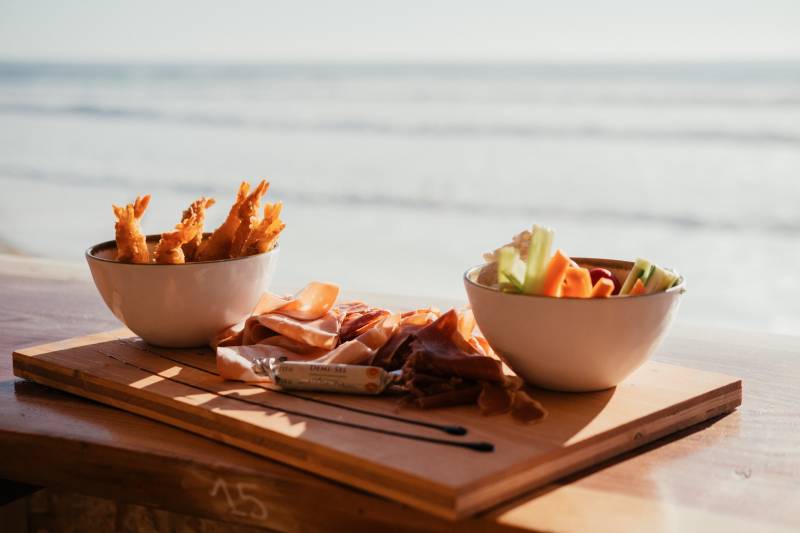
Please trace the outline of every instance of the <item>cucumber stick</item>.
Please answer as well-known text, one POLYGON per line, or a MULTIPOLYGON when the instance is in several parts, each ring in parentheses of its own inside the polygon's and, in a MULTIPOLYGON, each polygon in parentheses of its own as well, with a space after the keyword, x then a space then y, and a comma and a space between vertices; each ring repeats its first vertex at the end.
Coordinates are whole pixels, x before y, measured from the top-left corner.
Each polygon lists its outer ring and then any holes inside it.
POLYGON ((624 295, 628 294, 633 287, 637 279, 642 278, 642 282, 646 285, 648 279, 656 267, 647 260, 641 258, 637 258, 633 266, 621 288, 619 294, 624 295))
POLYGON ((546 268, 551 255, 550 251, 551 249, 555 230, 534 224, 529 248, 527 265, 524 280, 523 292, 530 294, 541 294, 546 268))
POLYGON ((656 265, 654 270, 647 280, 645 287, 645 293, 647 294, 664 291, 671 287, 677 279, 677 275, 656 265))

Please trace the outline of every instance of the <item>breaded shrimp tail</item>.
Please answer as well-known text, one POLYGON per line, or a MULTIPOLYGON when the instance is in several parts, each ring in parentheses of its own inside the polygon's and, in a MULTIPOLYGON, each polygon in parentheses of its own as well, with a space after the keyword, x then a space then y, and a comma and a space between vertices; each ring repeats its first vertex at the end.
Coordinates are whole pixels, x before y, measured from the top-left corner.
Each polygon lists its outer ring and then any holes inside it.
POLYGON ((117 220, 115 227, 117 250, 117 261, 131 263, 150 263, 150 256, 145 237, 141 232, 139 225, 141 219, 150 202, 150 195, 136 198, 134 204, 129 204, 124 207, 112 205, 117 220))
MULTIPOLYGON (((204 212, 204 206, 203 209, 193 210, 190 208, 180 223, 176 225, 175 230, 171 232, 163 233, 159 242, 155 250, 155 258, 157 263, 164 264, 181 264, 186 262, 185 256, 182 247, 185 244, 194 240, 201 231, 202 227, 204 212)), ((205 199, 202 199, 202 206, 206 205, 205 199)))
POLYGON ((212 198, 207 199, 202 197, 190 205, 182 214, 182 223, 188 223, 188 221, 193 214, 197 220, 196 224, 198 229, 197 234, 193 239, 183 244, 182 248, 186 261, 194 261, 203 237, 203 228, 205 217, 205 210, 213 205, 216 201, 212 198))
POLYGON ((241 206, 246 199, 249 189, 249 184, 246 182, 242 182, 239 188, 236 199, 225 221, 210 235, 208 239, 202 241, 195 256, 195 260, 200 261, 207 261, 212 260, 229 258, 232 241, 240 222, 238 214, 241 206))
POLYGON ((238 214, 240 223, 234 235, 230 250, 229 257, 238 257, 243 255, 243 248, 249 236, 258 223, 257 214, 260 207, 260 203, 261 197, 265 194, 269 187, 269 183, 263 179, 256 188, 246 199, 241 205, 238 214))
POLYGON ((253 255, 266 252, 272 249, 277 242, 278 236, 285 227, 285 225, 280 219, 280 214, 282 210, 282 202, 274 204, 268 203, 265 207, 263 220, 256 226, 250 234, 244 246, 242 255, 253 255))

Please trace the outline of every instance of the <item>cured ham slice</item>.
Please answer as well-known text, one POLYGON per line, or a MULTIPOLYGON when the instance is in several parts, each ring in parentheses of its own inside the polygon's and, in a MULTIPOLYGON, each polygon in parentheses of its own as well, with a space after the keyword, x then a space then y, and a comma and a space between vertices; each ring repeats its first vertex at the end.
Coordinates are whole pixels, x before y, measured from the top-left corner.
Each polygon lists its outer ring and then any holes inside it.
POLYGON ((258 302, 251 317, 245 323, 240 344, 245 345, 257 344, 274 335, 281 335, 314 347, 330 350, 334 348, 338 341, 339 330, 343 316, 332 310, 339 293, 339 287, 330 283, 312 282, 292 298, 284 298, 271 293, 265 293, 258 302))
POLYGON ((402 368, 411 352, 411 343, 414 339, 415 335, 423 326, 412 324, 400 324, 395 333, 380 350, 378 350, 370 364, 376 366, 389 370, 396 370, 402 368))
POLYGON ((341 310, 344 316, 340 332, 340 338, 341 342, 346 342, 355 338, 366 332, 380 322, 387 318, 391 313, 385 309, 371 308, 363 303, 359 302, 354 304, 345 304, 341 310))
POLYGON ((220 346, 241 345, 242 343, 244 326, 246 322, 244 321, 227 328, 218 333, 214 338, 210 340, 209 345, 213 350, 220 346))
POLYGON ((264 293, 254 309, 252 315, 256 316, 274 312, 279 312, 284 315, 300 320, 310 320, 320 318, 333 308, 339 293, 339 287, 335 284, 320 282, 311 282, 292 298, 283 298, 271 293, 264 293))
POLYGON ((511 416, 517 421, 523 423, 528 423, 543 419, 547 416, 547 411, 539 402, 534 399, 525 391, 516 391, 511 409, 511 416))
POLYGON ((254 371, 252 362, 259 357, 328 364, 371 365, 389 371, 402 369, 400 383, 409 394, 403 402, 424 409, 476 403, 484 415, 508 413, 516 420, 523 422, 537 421, 546 415, 545 409, 522 389, 522 380, 515 376, 505 374, 503 366, 483 337, 475 335, 476 323, 471 310, 450 310, 442 314, 437 309, 422 309, 393 314, 389 310, 372 307, 363 302, 335 303, 340 290, 333 284, 313 282, 291 298, 268 293, 263 295, 250 318, 221 332, 211 344, 216 347, 218 371, 223 378, 244 381, 269 381, 268 377, 254 371))
POLYGON ((226 379, 246 381, 268 381, 266 377, 255 374, 252 369, 252 363, 257 358, 283 358, 295 361, 307 361, 322 364, 344 364, 361 365, 366 364, 393 333, 396 327, 396 321, 385 320, 357 337, 342 344, 330 351, 303 344, 283 336, 278 335, 270 337, 258 344, 237 346, 222 346, 217 348, 217 366, 219 374, 226 379))
POLYGON ((428 408, 477 403, 483 415, 496 415, 510 412, 515 420, 525 423, 543 419, 547 414, 543 406, 521 389, 523 382, 516 376, 505 375, 500 361, 489 355, 493 353, 485 339, 472 335, 475 327, 474 318, 469 310, 460 313, 450 310, 432 323, 405 335, 398 340, 391 339, 378 354, 381 362, 394 361, 406 345, 411 352, 402 368, 405 386, 412 396, 410 402, 422 408, 428 408))
POLYGON ((295 361, 308 361, 323 364, 367 364, 394 333, 399 319, 386 310, 371 307, 362 302, 347 302, 336 305, 339 289, 333 284, 312 282, 293 297, 287 298, 266 292, 258 302, 253 315, 242 324, 235 325, 220 333, 212 344, 217 350, 217 367, 222 378, 249 381, 263 381, 267 379, 257 375, 250 369, 255 358, 283 358, 295 361))
POLYGON ((378 350, 370 364, 381 367, 387 370, 396 370, 402 368, 411 352, 411 342, 415 339, 416 333, 424 327, 435 321, 439 316, 438 312, 431 309, 421 309, 401 314, 398 326, 395 332, 385 345, 378 350))
POLYGON ((253 317, 251 317, 246 324, 242 343, 246 345, 259 343, 270 336, 277 334, 316 347, 330 350, 336 347, 339 339, 339 330, 341 323, 341 316, 330 311, 321 317, 311 320, 300 320, 277 311, 253 317))
POLYGON ((292 354, 291 359, 308 360, 313 360, 318 358, 327 353, 328 349, 316 347, 281 335, 273 335, 261 341, 258 345, 263 346, 269 346, 282 349, 292 354))
POLYGON ((481 412, 486 415, 492 415, 510 412, 514 399, 514 392, 505 387, 504 384, 492 383, 484 383, 477 401, 481 412))
POLYGON ((429 408, 474 403, 481 392, 481 385, 475 382, 456 377, 447 378, 422 374, 416 374, 404 373, 405 385, 411 397, 408 401, 424 409, 429 408))
POLYGON ((504 376, 500 362, 493 358, 480 355, 458 332, 458 315, 455 310, 450 310, 434 322, 417 332, 416 339, 411 343, 412 352, 405 364, 404 371, 444 376, 456 376, 467 379, 482 381, 503 382, 504 376))
POLYGON ((475 403, 481 391, 481 386, 477 384, 473 384, 465 387, 458 388, 448 391, 416 397, 413 401, 417 406, 424 409, 471 404, 475 403))
POLYGON ((523 383, 521 379, 516 376, 506 376, 505 382, 501 384, 493 383, 484 383, 477 403, 483 415, 490 415, 509 413, 518 422, 527 423, 547 417, 547 412, 541 404, 530 396, 526 391, 522 390, 523 383))
POLYGON ((385 317, 354 339, 342 343, 335 349, 315 360, 322 364, 343 364, 366 365, 373 358, 375 354, 389 339, 393 334, 396 328, 396 320, 385 317))
POLYGON ((319 319, 325 315, 332 309, 339 294, 339 287, 333 284, 320 282, 312 282, 293 297, 284 297, 267 292, 262 295, 251 314, 251 318, 246 321, 229 327, 222 331, 209 341, 210 346, 215 349, 219 346, 246 345, 254 344, 273 334, 268 330, 259 330, 262 324, 255 319, 265 314, 276 313, 299 320, 306 320, 319 319))

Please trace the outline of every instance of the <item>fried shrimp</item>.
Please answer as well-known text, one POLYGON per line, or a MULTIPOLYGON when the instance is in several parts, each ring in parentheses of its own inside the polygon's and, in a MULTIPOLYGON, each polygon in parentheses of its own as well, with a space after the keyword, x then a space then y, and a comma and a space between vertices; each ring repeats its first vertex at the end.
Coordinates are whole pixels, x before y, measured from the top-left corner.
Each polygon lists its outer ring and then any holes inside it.
POLYGON ((280 215, 282 208, 282 202, 274 204, 268 203, 265 207, 263 220, 252 230, 242 249, 242 255, 253 255, 266 252, 273 248, 281 231, 285 228, 285 224, 280 220, 280 215))
POLYGON ((148 248, 146 237, 142 234, 139 226, 142 216, 150 201, 150 195, 137 197, 134 203, 121 207, 113 205, 116 221, 117 260, 121 262, 173 264, 228 259, 267 252, 275 247, 278 237, 286 225, 280 219, 282 203, 269 203, 265 206, 263 218, 259 218, 260 203, 269 188, 269 183, 263 179, 252 191, 248 182, 241 182, 234 202, 230 209, 224 222, 205 239, 203 232, 206 210, 217 202, 212 198, 202 197, 191 203, 182 213, 181 220, 172 231, 163 233, 152 254, 148 248))
POLYGON ((245 201, 250 188, 248 182, 241 182, 236 199, 225 221, 206 239, 202 241, 197 251, 195 258, 196 261, 207 261, 211 260, 224 259, 230 256, 231 245, 236 231, 240 224, 239 211, 241 206, 245 201))
POLYGON ((150 201, 150 194, 141 197, 137 197, 134 203, 123 207, 112 205, 114 213, 117 219, 115 226, 117 250, 117 261, 129 263, 150 263, 150 256, 145 237, 140 230, 139 223, 150 201))
POLYGON ((205 217, 205 210, 213 205, 216 201, 212 198, 207 199, 202 197, 190 205, 182 214, 182 223, 186 223, 193 214, 196 216, 198 229, 197 234, 193 239, 183 244, 182 248, 185 258, 185 262, 194 261, 198 249, 201 243, 203 236, 203 228, 205 217))
POLYGON ((192 210, 191 207, 188 211, 188 216, 184 217, 182 221, 175 226, 175 230, 171 232, 163 233, 154 253, 156 262, 162 264, 181 264, 186 262, 185 256, 182 246, 194 240, 201 231, 204 213, 198 210, 192 210))
POLYGON ((269 188, 269 183, 263 179, 256 188, 245 200, 240 206, 238 215, 240 223, 233 237, 229 253, 229 257, 238 257, 243 255, 243 248, 250 235, 258 223, 257 215, 260 205, 260 200, 269 188))

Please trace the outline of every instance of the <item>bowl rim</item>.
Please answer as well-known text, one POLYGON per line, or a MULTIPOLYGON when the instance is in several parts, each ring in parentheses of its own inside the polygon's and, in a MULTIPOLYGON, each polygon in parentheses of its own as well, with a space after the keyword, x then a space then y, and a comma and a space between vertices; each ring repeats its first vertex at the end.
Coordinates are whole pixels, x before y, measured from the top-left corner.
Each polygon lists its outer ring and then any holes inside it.
MULTIPOLYGON (((465 283, 484 290, 510 297, 521 297, 545 299, 555 301, 584 301, 589 302, 630 301, 629 297, 621 298, 591 298, 569 297, 556 297, 534 294, 504 292, 477 282, 470 279, 470 274, 477 270, 491 264, 486 262, 470 267, 464 272, 463 277, 465 283)), ((615 268, 631 268, 635 262, 631 261, 604 258, 574 257, 570 258, 579 264, 589 262, 597 264, 596 268, 614 267, 615 268)), ((668 294, 682 294, 686 292, 685 281, 685 277, 676 270, 668 269, 679 276, 680 283, 663 291, 638 295, 631 298, 653 297, 668 294)))
MULTIPOLYGON (((272 254, 279 251, 279 245, 278 243, 270 250, 266 252, 252 255, 206 261, 194 261, 178 264, 144 263, 128 263, 106 258, 98 257, 95 253, 108 248, 117 248, 116 240, 109 240, 94 245, 87 248, 84 253, 87 260, 136 267, 188 267, 194 265, 206 265, 218 263, 227 263, 257 258, 272 254)), ((161 238, 161 234, 150 234, 145 236, 147 242, 157 242, 161 238)), ((203 236, 207 236, 211 234, 206 232, 203 236)))

